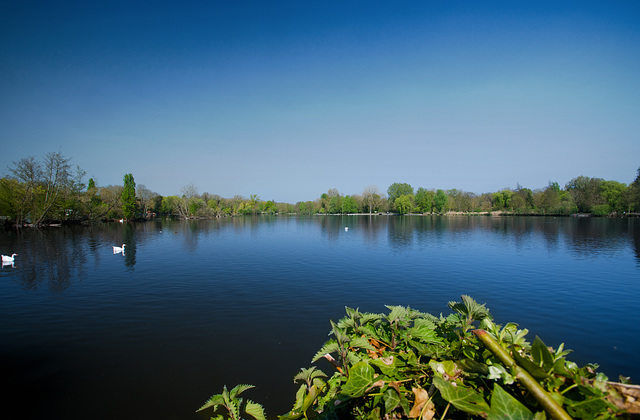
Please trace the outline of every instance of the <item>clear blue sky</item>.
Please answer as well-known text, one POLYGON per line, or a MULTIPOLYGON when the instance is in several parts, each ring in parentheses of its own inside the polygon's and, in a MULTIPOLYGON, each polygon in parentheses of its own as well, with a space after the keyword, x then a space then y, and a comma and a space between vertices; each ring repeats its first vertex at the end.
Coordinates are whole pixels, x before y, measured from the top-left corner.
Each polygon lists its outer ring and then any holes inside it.
POLYGON ((519 185, 533 189, 545 187, 550 180, 563 184, 580 175, 631 183, 640 164, 640 1, 467 1, 201 1, 105 1, 0 1, 0 165, 3 175, 14 160, 60 150, 100 185, 121 184, 124 173, 132 173, 137 183, 163 195, 179 194, 182 187, 193 183, 200 191, 230 197, 237 194, 293 203, 317 198, 332 187, 344 194, 357 194, 373 183, 384 193, 392 182, 407 182, 415 188, 456 188, 481 194, 519 185))

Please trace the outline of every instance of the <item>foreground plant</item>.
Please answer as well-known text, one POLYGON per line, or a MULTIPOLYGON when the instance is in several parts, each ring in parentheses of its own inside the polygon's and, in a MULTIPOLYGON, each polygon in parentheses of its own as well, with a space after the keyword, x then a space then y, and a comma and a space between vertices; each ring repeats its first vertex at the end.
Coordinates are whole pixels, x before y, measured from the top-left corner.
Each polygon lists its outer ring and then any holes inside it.
POLYGON ((462 302, 448 302, 453 314, 437 317, 402 306, 388 306, 389 314, 361 313, 358 309, 346 308, 347 315, 336 323, 331 321, 331 337, 313 358, 312 363, 325 358, 335 369, 330 377, 315 367, 302 370, 293 380, 300 383, 292 410, 279 418, 283 420, 310 419, 460 419, 471 418, 541 420, 549 418, 566 420, 571 418, 608 419, 624 416, 638 408, 624 398, 622 384, 611 384, 603 373, 596 373, 597 365, 590 364, 581 368, 564 357, 571 352, 561 345, 555 350, 548 348, 537 336, 532 344, 525 340, 528 331, 511 322, 502 327, 493 323, 488 309, 468 296, 462 296, 462 302))
POLYGON ((608 383, 604 374, 595 372, 597 364, 581 368, 564 358, 569 352, 561 346, 552 352, 537 336, 532 345, 524 339, 528 331, 519 329, 516 324, 510 323, 502 327, 493 323, 488 309, 468 296, 462 296, 462 302, 449 302, 453 314, 438 317, 400 306, 389 306, 389 314, 360 313, 357 309, 346 308, 347 316, 336 323, 331 321, 331 339, 321 348, 311 362, 326 358, 337 370, 327 379, 316 377, 300 386, 293 409, 280 419, 317 418, 395 419, 405 418, 434 419, 451 418, 528 419, 613 418, 624 412, 610 401, 619 394, 608 383))
POLYGON ((261 405, 249 400, 237 397, 243 392, 255 386, 249 385, 238 385, 229 392, 225 385, 222 393, 213 395, 196 411, 202 411, 212 407, 214 414, 220 408, 226 411, 225 415, 219 414, 210 418, 213 420, 222 420, 226 418, 234 420, 242 420, 242 412, 247 414, 258 420, 266 420, 263 408, 261 405))

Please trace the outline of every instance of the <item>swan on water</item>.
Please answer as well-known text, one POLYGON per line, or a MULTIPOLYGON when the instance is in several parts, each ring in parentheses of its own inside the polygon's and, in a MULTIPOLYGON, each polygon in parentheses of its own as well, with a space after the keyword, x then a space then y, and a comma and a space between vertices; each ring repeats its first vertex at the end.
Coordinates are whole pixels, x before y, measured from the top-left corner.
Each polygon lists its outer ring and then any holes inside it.
POLYGON ((113 252, 114 254, 119 253, 124 253, 125 249, 125 244, 123 244, 122 247, 114 246, 113 247, 113 252))
POLYGON ((348 227, 345 227, 345 231, 348 231, 348 227))
POLYGON ((2 255, 2 262, 5 263, 10 263, 14 262, 16 254, 17 255, 19 255, 14 253, 10 256, 2 255))

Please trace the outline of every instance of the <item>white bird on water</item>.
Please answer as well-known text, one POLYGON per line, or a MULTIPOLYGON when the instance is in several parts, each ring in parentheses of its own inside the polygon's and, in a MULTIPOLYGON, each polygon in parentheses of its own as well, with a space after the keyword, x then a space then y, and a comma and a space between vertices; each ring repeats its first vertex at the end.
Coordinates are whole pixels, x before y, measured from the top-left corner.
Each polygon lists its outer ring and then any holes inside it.
POLYGON ((113 247, 113 252, 114 254, 119 253, 123 253, 124 255, 125 248, 125 244, 123 244, 122 247, 114 246, 113 247))
POLYGON ((345 231, 348 231, 348 227, 345 227, 345 231))
POLYGON ((2 262, 5 263, 11 263, 15 261, 15 256, 17 255, 19 255, 14 253, 10 256, 2 255, 2 262))

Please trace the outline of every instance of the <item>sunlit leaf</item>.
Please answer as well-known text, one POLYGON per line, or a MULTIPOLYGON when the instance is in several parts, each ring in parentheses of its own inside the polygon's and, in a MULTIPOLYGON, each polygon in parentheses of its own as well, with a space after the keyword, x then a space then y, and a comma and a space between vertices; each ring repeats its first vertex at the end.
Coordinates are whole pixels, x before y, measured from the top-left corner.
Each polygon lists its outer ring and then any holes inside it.
POLYGON ((533 359, 534 363, 546 370, 552 369, 554 362, 553 356, 547 347, 537 335, 531 347, 531 355, 533 359))
POLYGON ((343 393, 351 397, 359 397, 363 395, 373 382, 374 376, 374 369, 367 362, 358 362, 349 369, 349 376, 346 383, 343 388, 343 393))
POLYGON ((388 376, 392 376, 395 372, 398 364, 396 357, 391 356, 391 357, 382 358, 374 359, 370 363, 380 370, 381 373, 388 376))
POLYGON ((442 375, 446 374, 450 377, 456 376, 457 372, 457 368, 454 362, 449 360, 440 362, 432 359, 429 363, 429 365, 435 373, 442 375))
POLYGON ((512 354, 514 359, 518 365, 522 367, 533 376, 536 380, 543 380, 549 377, 546 371, 541 367, 526 357, 521 356, 518 352, 514 351, 512 354))
POLYGON ((259 404, 249 400, 247 400, 244 410, 245 412, 253 417, 257 420, 266 420, 263 407, 259 404))

